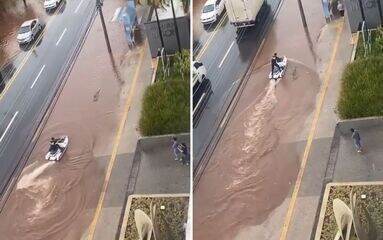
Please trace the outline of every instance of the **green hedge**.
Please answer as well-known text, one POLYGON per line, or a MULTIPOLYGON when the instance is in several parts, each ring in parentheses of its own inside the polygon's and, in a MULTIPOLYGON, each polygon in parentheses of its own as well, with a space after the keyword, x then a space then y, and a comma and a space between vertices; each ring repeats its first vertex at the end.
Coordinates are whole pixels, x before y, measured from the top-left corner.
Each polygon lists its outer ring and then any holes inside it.
POLYGON ((383 57, 369 57, 369 58, 358 60, 348 65, 345 70, 342 77, 342 87, 339 101, 338 102, 338 110, 339 114, 342 119, 347 119, 374 116, 383 116, 383 57))
POLYGON ((190 117, 189 96, 189 81, 171 80, 158 82, 147 88, 144 94, 143 105, 139 125, 141 134, 145 136, 180 133, 189 132, 190 126, 189 115, 190 117))

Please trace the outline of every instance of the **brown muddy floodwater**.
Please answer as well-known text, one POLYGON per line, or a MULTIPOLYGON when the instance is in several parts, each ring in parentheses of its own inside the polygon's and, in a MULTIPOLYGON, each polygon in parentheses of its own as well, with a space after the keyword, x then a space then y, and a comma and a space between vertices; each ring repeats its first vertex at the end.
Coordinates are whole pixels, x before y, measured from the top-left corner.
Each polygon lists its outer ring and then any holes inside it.
MULTIPOLYGON (((100 21, 96 19, 79 56, 46 124, 38 140, 26 167, 21 174, 18 182, 0 215, 0 239, 15 240, 23 239, 44 240, 74 240, 81 239, 88 227, 94 215, 94 211, 98 202, 105 174, 105 167, 110 157, 114 139, 130 86, 129 81, 134 74, 138 60, 139 48, 129 51, 120 24, 109 24, 108 29, 115 58, 115 63, 124 78, 121 82, 116 77, 116 71, 113 67, 107 51, 100 21), (47 162, 44 158, 47 151, 50 137, 57 137, 63 135, 69 135, 69 147, 60 162, 47 162)), ((121 5, 121 0, 108 2, 104 7, 104 16, 111 16, 116 8, 121 5)))
POLYGON ((2 234, 2 239, 76 239, 80 239, 84 228, 87 228, 83 225, 88 222, 92 215, 86 210, 95 207, 99 189, 94 187, 101 184, 102 177, 102 173, 97 166, 92 153, 93 145, 93 137, 91 133, 85 131, 86 127, 81 125, 75 126, 71 125, 71 127, 59 126, 46 130, 41 140, 48 143, 50 136, 57 136, 63 133, 52 129, 71 129, 68 136, 77 136, 70 139, 68 150, 60 162, 50 162, 43 160, 47 150, 47 146, 42 144, 34 152, 32 158, 34 162, 25 168, 8 202, 13 204, 8 204, 3 211, 0 220, 0 231, 2 234))
POLYGON ((238 105, 196 189, 194 197, 194 238, 200 240, 214 239, 227 240, 232 240, 242 228, 262 223, 272 211, 282 203, 289 193, 297 174, 301 154, 297 148, 297 137, 304 125, 307 118, 314 109, 316 96, 319 88, 319 80, 317 74, 300 63, 290 61, 285 77, 275 86, 274 81, 265 80, 269 70, 269 65, 262 67, 253 73, 249 81, 238 105))

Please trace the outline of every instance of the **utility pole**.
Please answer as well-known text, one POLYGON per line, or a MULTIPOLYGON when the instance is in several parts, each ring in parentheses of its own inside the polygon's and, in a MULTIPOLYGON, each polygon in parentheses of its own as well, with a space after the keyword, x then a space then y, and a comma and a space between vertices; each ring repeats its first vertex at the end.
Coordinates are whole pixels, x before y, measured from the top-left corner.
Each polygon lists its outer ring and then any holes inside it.
POLYGON ((106 27, 102 10, 102 6, 103 4, 102 0, 96 0, 96 5, 97 9, 99 12, 102 25, 105 39, 108 50, 109 53, 112 54, 112 52, 108 35, 106 27))
POLYGON ((179 52, 181 52, 181 46, 179 36, 178 26, 176 21, 176 17, 174 7, 173 0, 170 0, 173 14, 173 21, 175 29, 176 36, 179 52))
POLYGON ((298 4, 300 12, 302 23, 304 28, 307 28, 307 24, 305 15, 302 4, 301 0, 297 0, 298 2, 298 4))

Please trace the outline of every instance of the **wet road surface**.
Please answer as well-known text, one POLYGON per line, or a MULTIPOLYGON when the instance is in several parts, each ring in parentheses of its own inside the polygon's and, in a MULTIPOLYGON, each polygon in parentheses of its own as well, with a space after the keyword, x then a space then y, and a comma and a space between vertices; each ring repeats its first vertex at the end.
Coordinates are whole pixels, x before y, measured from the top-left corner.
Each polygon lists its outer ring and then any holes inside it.
POLYGON ((234 239, 241 229, 262 223, 270 213, 274 209, 282 203, 289 193, 296 176, 300 158, 300 152, 298 147, 291 139, 301 131, 301 127, 315 107, 315 97, 320 85, 319 79, 317 74, 302 64, 291 60, 284 78, 275 86, 274 81, 268 81, 269 65, 264 65, 253 72, 246 87, 246 92, 241 98, 214 152, 212 157, 199 182, 194 195, 194 237, 201 240, 210 239, 234 239), (298 92, 302 94, 294 94, 298 92))
POLYGON ((54 16, 54 17, 47 25, 41 39, 37 39, 36 47, 27 52, 21 63, 22 67, 17 69, 6 87, 0 100, 0 192, 4 191, 9 179, 18 167, 22 155, 32 139, 32 135, 36 129, 38 123, 53 97, 61 82, 63 75, 68 67, 69 61, 75 52, 77 46, 83 38, 91 20, 94 16, 95 5, 94 1, 86 0, 81 1, 67 2, 61 5, 63 12, 54 16))
POLYGON ((194 168, 196 168, 208 145, 214 135, 219 123, 240 83, 247 71, 266 33, 269 28, 280 3, 280 0, 268 0, 259 13, 259 22, 253 27, 239 33, 237 41, 236 38, 236 28, 230 24, 225 13, 222 17, 222 22, 214 32, 201 34, 200 40, 202 44, 201 49, 195 58, 202 62, 207 69, 207 77, 211 80, 213 93, 208 102, 203 112, 198 125, 193 131, 194 136, 193 141, 194 168), (204 41, 204 39, 208 38, 209 34, 214 34, 212 39, 204 41))
POLYGON ((306 142, 307 134, 310 129, 312 116, 321 82, 320 76, 326 63, 320 58, 327 53, 317 56, 316 42, 320 39, 324 20, 320 8, 320 2, 311 1, 304 5, 309 28, 307 35, 302 27, 297 3, 284 2, 262 48, 254 63, 254 68, 249 79, 243 89, 223 131, 201 177, 195 187, 194 198, 194 236, 198 239, 279 239, 292 189, 295 183, 303 152, 302 147, 306 142), (287 56, 289 60, 286 75, 274 89, 267 79, 270 57, 275 52, 287 56), (285 27, 287 23, 295 27, 285 27))
MULTIPOLYGON (((116 133, 129 90, 131 86, 127 80, 135 73, 141 50, 139 47, 130 51, 119 24, 109 23, 108 28, 109 36, 115 40, 111 42, 115 61, 113 66, 106 48, 100 21, 96 18, 84 45, 48 120, 42 131, 21 175, 0 215, 0 235, 8 239, 39 239, 50 240, 57 239, 64 240, 81 239, 85 234, 93 217, 99 198, 105 174, 107 162, 111 153, 116 133), (44 158, 47 150, 47 143, 52 136, 59 136, 64 134, 69 136, 69 147, 60 162, 54 163, 47 162, 44 158), (122 76, 129 76, 122 79, 118 77, 115 67, 122 76)), ((110 2, 104 5, 104 13, 108 20, 113 16, 114 10, 125 2, 121 0, 110 2)))

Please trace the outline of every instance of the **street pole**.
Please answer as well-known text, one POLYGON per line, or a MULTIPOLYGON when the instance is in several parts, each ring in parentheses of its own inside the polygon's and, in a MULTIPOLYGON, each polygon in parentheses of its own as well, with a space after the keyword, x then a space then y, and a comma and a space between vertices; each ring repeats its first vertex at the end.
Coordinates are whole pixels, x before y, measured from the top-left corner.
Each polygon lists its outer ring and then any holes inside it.
POLYGON ((158 16, 157 7, 155 6, 153 6, 155 12, 156 20, 159 32, 160 39, 162 48, 164 48, 164 42, 162 34, 162 32, 159 19, 158 16))
POLYGON ((102 0, 96 0, 96 6, 99 12, 102 25, 105 39, 108 50, 109 53, 112 54, 111 46, 110 43, 106 27, 102 10, 102 5, 104 4, 100 1, 102 0))
POLYGON ((302 4, 301 0, 297 0, 298 2, 298 4, 300 12, 302 23, 304 28, 307 28, 307 24, 305 15, 302 4))
POLYGON ((175 30, 177 41, 179 52, 181 52, 181 46, 179 36, 178 26, 176 21, 176 17, 174 7, 173 0, 170 0, 173 14, 173 19, 175 30))

